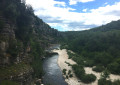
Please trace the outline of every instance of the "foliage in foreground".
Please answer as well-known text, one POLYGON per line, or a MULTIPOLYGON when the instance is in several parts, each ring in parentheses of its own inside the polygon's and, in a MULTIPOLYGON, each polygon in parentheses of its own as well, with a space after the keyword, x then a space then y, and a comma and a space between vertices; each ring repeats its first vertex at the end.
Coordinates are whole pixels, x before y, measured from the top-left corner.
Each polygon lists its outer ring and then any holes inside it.
POLYGON ((98 80, 98 85, 120 85, 120 80, 116 80, 112 82, 111 80, 106 80, 102 78, 98 80))
POLYGON ((102 78, 98 80, 98 85, 112 85, 112 82, 110 80, 106 80, 102 78))
POLYGON ((0 85, 21 85, 13 81, 7 80, 5 80, 1 82, 0 85))
POLYGON ((93 74, 86 74, 83 76, 84 77, 80 79, 85 83, 90 83, 96 80, 96 76, 93 74))
POLYGON ((97 72, 101 72, 106 69, 102 66, 100 65, 95 66, 97 67, 92 68, 92 70, 97 72))
POLYGON ((33 55, 34 56, 33 61, 31 65, 33 67, 34 73, 34 77, 41 78, 43 75, 44 74, 42 65, 42 61, 40 56, 44 55, 44 49, 42 49, 39 43, 35 42, 34 43, 31 39, 32 50, 31 55, 33 55))
POLYGON ((85 70, 84 70, 83 66, 74 65, 72 66, 74 71, 76 75, 82 82, 86 83, 90 83, 95 81, 96 80, 96 76, 93 74, 85 74, 85 70))
POLYGON ((66 71, 68 70, 64 69, 62 70, 64 71, 62 71, 64 75, 66 75, 66 71))

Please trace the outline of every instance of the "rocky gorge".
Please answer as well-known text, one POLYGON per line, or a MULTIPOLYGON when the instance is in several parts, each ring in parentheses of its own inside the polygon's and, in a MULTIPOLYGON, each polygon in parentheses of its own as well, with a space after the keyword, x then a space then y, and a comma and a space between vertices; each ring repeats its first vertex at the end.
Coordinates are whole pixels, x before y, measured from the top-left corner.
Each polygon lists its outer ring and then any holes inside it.
POLYGON ((8 84, 11 85, 32 85, 35 83, 36 79, 41 77, 42 75, 42 68, 41 66, 39 70, 37 70, 38 66, 40 66, 42 62, 41 60, 45 55, 46 54, 45 51, 51 44, 57 42, 56 37, 60 36, 60 33, 56 30, 52 28, 51 27, 36 16, 34 14, 31 7, 28 6, 20 0, 19 1, 13 0, 12 1, 6 0, 1 0, 0 3, 0 85, 4 84, 6 82, 10 83, 8 84))

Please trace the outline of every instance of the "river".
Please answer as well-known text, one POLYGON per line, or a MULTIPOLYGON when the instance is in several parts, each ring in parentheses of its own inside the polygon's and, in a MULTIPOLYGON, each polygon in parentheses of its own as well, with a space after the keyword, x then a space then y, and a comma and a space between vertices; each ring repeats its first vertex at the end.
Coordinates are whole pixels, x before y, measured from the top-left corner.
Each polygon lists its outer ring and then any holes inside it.
MULTIPOLYGON (((58 55, 59 54, 54 54, 56 55, 53 55, 49 57, 46 58, 43 63, 43 69, 45 73, 43 80, 43 83, 46 85, 68 85, 65 81, 65 80, 60 69, 60 68, 57 63, 58 55)), ((55 48, 58 46, 54 46, 55 48)))

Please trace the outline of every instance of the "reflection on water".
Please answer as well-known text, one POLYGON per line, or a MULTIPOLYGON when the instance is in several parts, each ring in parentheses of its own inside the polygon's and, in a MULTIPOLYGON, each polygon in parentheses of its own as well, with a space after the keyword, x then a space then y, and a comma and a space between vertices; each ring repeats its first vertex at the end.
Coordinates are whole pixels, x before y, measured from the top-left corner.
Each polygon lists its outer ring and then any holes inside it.
POLYGON ((62 77, 62 73, 57 63, 58 55, 54 55, 50 57, 45 59, 43 65, 43 70, 45 71, 45 75, 44 76, 43 81, 45 85, 67 85, 67 84, 64 80, 63 75, 62 77))

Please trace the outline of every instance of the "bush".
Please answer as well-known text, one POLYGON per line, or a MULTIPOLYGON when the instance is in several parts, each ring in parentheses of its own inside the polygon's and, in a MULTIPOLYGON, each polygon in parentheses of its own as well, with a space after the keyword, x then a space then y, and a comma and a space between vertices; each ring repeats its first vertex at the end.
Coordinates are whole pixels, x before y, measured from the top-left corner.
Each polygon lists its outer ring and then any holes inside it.
POLYGON ((13 81, 7 80, 5 80, 1 82, 0 85, 21 85, 13 81))
POLYGON ((94 64, 93 60, 88 60, 83 64, 87 67, 91 67, 95 65, 94 64))
MULTIPOLYGON (((98 85, 112 85, 112 84, 113 83, 109 80, 107 80, 103 78, 102 78, 98 80, 98 85)), ((113 84, 114 85, 115 85, 117 84, 113 84)), ((118 83, 118 85, 119 85, 119 84, 118 83)))
POLYGON ((60 47, 60 49, 67 49, 68 47, 68 45, 64 44, 63 43, 60 47))
POLYGON ((66 71, 68 70, 64 69, 62 70, 64 71, 62 71, 64 75, 66 75, 66 71))
POLYGON ((82 56, 78 56, 77 53, 72 59, 79 65, 84 65, 84 58, 83 60, 82 56))
POLYGON ((68 66, 73 66, 71 64, 65 61, 66 64, 68 64, 68 66))
POLYGON ((71 69, 70 71, 69 69, 68 74, 70 78, 73 77, 73 74, 71 74, 71 69))
POLYGON ((120 65, 118 62, 114 62, 110 64, 107 66, 107 67, 110 72, 114 74, 120 74, 120 67, 119 69, 120 65))
POLYGON ((110 62, 111 64, 111 62, 113 59, 111 55, 109 53, 105 52, 98 52, 100 53, 96 53, 95 58, 94 60, 95 64, 101 64, 106 67, 110 62))
POLYGON ((86 83, 90 83, 96 80, 96 76, 92 74, 85 74, 81 79, 82 82, 86 83))
POLYGON ((102 66, 99 65, 95 67, 91 70, 98 72, 102 72, 105 68, 102 66))
POLYGON ((43 60, 41 60, 39 58, 35 59, 32 63, 32 67, 34 71, 34 75, 32 76, 39 78, 41 78, 42 77, 44 72, 43 73, 42 61, 43 60))
POLYGON ((115 80, 112 85, 120 85, 120 80, 115 80))
POLYGON ((68 75, 66 75, 66 79, 68 79, 68 75))
POLYGON ((120 85, 120 80, 116 80, 113 82, 112 82, 109 80, 107 80, 103 78, 102 78, 98 80, 98 85, 120 85))
POLYGON ((5 23, 4 22, 0 20, 0 29, 2 29, 3 28, 5 23))
POLYGON ((68 73, 69 76, 71 74, 71 70, 69 70, 68 73))
POLYGON ((72 67, 77 77, 81 79, 85 73, 85 71, 83 67, 84 66, 73 65, 72 67))
POLYGON ((101 78, 105 79, 105 81, 108 77, 109 78, 110 73, 106 68, 101 74, 101 78))
POLYGON ((69 76, 70 78, 73 77, 73 74, 70 74, 69 76))
POLYGON ((67 51, 68 55, 68 59, 70 59, 75 55, 69 51, 67 51))
POLYGON ((86 83, 90 83, 96 80, 96 76, 92 74, 85 74, 85 71, 83 67, 84 66, 74 65, 71 67, 73 68, 76 75, 82 82, 86 83))

